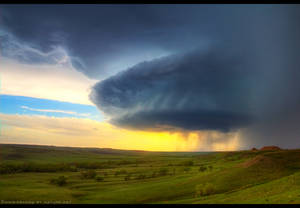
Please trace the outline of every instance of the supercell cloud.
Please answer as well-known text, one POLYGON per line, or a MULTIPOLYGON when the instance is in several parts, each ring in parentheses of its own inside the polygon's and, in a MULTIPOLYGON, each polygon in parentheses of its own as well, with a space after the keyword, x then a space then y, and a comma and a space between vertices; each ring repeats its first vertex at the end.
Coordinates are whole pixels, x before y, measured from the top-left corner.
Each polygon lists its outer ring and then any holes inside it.
POLYGON ((249 125, 253 121, 254 116, 251 112, 251 91, 249 82, 252 78, 253 74, 239 63, 243 60, 237 61, 235 55, 222 50, 215 51, 199 50, 173 55, 150 61, 141 63, 123 72, 117 74, 95 85, 90 96, 91 100, 102 110, 111 117, 111 122, 118 125, 130 128, 165 130, 173 127, 190 130, 213 130, 228 131, 249 125))

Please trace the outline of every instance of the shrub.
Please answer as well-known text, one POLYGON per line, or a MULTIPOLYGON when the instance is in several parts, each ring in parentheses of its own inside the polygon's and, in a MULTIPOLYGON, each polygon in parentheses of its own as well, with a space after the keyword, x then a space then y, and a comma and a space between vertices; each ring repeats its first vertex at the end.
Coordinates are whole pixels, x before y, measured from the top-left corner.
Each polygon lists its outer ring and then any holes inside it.
POLYGON ((185 161, 181 164, 184 166, 193 166, 194 164, 194 162, 190 160, 189 161, 185 161))
POLYGON ((124 179, 126 181, 130 180, 131 178, 131 174, 129 174, 125 176, 124 179))
POLYGON ((104 177, 98 176, 95 177, 96 181, 100 182, 104 180, 104 177))
POLYGON ((118 162, 118 165, 123 165, 132 164, 133 162, 125 160, 120 160, 122 161, 118 162))
POLYGON ((120 170, 119 173, 122 174, 127 174, 127 171, 125 170, 120 170))
POLYGON ((67 183, 66 178, 65 176, 59 176, 58 178, 54 178, 50 180, 50 183, 53 184, 60 186, 62 186, 66 184, 67 183))
POLYGON ((188 172, 192 169, 190 167, 186 167, 184 168, 183 169, 184 172, 188 172))
POLYGON ((144 174, 141 174, 135 178, 141 180, 143 179, 146 179, 146 175, 144 174))
POLYGON ((159 171, 159 175, 162 176, 164 176, 168 174, 169 170, 166 168, 161 168, 159 171))
POLYGON ((71 165, 69 168, 71 172, 77 172, 78 171, 76 166, 75 165, 71 165))
POLYGON ((154 171, 151 176, 153 178, 157 176, 157 175, 156 171, 154 171))
POLYGON ((207 167, 206 167, 202 165, 199 167, 199 172, 203 172, 207 170, 207 167))
POLYGON ((115 172, 115 176, 122 175, 123 173, 123 175, 127 173, 127 171, 125 170, 120 170, 115 172))
POLYGON ((177 169, 173 168, 172 175, 175 175, 176 170, 177 169))
POLYGON ((215 193, 215 189, 213 185, 210 183, 206 183, 205 185, 201 184, 196 186, 195 190, 196 189, 195 197, 203 196, 207 196, 215 193))
POLYGON ((97 174, 96 171, 92 170, 87 170, 89 171, 85 171, 81 172, 81 177, 84 179, 91 179, 95 178, 97 174))
POLYGON ((8 174, 24 172, 49 172, 68 171, 76 171, 76 170, 72 165, 63 163, 57 164, 44 164, 28 162, 23 162, 25 163, 17 163, 19 164, 13 163, 4 163, 0 164, 0 174, 8 174))
POLYGON ((113 167, 114 164, 111 162, 109 161, 105 161, 107 162, 76 162, 71 164, 75 165, 77 168, 84 169, 98 169, 109 168, 113 167))

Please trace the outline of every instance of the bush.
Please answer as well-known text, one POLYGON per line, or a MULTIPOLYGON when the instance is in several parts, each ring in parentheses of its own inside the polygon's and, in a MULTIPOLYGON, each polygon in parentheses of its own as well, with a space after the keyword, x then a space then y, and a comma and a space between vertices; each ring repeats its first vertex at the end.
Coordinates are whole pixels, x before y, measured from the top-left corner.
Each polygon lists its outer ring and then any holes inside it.
POLYGON ((115 172, 115 176, 122 175, 126 174, 128 172, 125 170, 120 170, 115 172))
POLYGON ((68 183, 67 182, 67 181, 65 176, 59 176, 58 178, 54 178, 50 180, 50 183, 53 184, 60 186, 62 186, 68 183))
POLYGON ((99 182, 104 181, 104 177, 98 176, 95 177, 96 181, 98 181, 99 182))
POLYGON ((141 180, 143 179, 146 179, 146 175, 144 174, 141 174, 135 178, 141 180))
POLYGON ((71 165, 69 168, 71 172, 77 172, 78 170, 76 166, 75 165, 71 165))
POLYGON ((175 175, 176 170, 177 169, 173 168, 172 175, 175 175))
POLYGON ((99 169, 110 168, 115 167, 113 166, 118 164, 111 162, 113 161, 107 161, 105 162, 73 162, 72 165, 74 165, 78 168, 83 169, 99 169))
POLYGON ((215 193, 215 189, 213 185, 210 183, 206 183, 205 185, 201 184, 196 186, 196 190, 195 197, 204 196, 206 196, 211 195, 215 193))
POLYGON ((10 174, 24 172, 53 172, 66 171, 70 171, 74 172, 78 170, 77 169, 76 166, 69 164, 65 163, 53 164, 35 163, 31 162, 17 163, 12 163, 6 162, 8 163, 4 163, 0 164, 0 174, 10 174))
POLYGON ((191 161, 185 161, 181 164, 184 166, 193 166, 194 164, 194 162, 190 160, 191 161))
POLYGON ((190 167, 186 167, 184 168, 183 169, 184 172, 188 172, 192 169, 190 167))
POLYGON ((84 179, 91 179, 95 178, 97 174, 96 171, 92 170, 88 170, 88 171, 81 172, 81 177, 84 179))
POLYGON ((118 165, 126 165, 134 163, 132 161, 122 160, 119 162, 118 161, 118 165))
POLYGON ((156 171, 154 171, 151 176, 153 178, 157 176, 157 175, 156 171))
POLYGON ((160 169, 158 174, 161 176, 164 176, 168 174, 169 170, 167 168, 164 168, 160 169))
POLYGON ((207 170, 207 167, 206 167, 202 165, 199 167, 199 172, 203 172, 207 170))
POLYGON ((131 178, 131 174, 129 174, 125 176, 124 179, 126 181, 130 180, 131 178))

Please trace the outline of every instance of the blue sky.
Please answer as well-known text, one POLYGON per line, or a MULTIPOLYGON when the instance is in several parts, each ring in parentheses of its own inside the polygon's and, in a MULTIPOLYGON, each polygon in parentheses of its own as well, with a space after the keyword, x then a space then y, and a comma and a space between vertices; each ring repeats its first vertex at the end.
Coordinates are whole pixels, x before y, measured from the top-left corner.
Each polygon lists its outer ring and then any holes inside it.
POLYGON ((103 120, 103 117, 99 111, 95 106, 89 105, 78 104, 67 102, 63 102, 54 100, 34 98, 30 97, 20 96, 4 95, 0 95, 0 112, 6 114, 34 115, 40 115, 58 117, 68 117, 83 118, 87 118, 99 121, 103 120))

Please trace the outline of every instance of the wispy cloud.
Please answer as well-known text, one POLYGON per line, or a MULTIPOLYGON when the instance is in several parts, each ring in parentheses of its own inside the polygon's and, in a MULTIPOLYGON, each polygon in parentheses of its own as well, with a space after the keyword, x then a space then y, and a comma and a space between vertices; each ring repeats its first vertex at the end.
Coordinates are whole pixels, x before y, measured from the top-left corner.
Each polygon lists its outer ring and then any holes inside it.
POLYGON ((60 45, 50 45, 50 49, 46 52, 42 51, 39 46, 31 43, 22 41, 16 37, 11 33, 0 28, 0 35, 1 41, 0 46, 2 49, 2 56, 15 60, 21 63, 32 64, 48 64, 67 67, 73 67, 72 62, 76 61, 83 65, 78 57, 71 57, 68 52, 67 49, 60 45), (71 60, 74 58, 74 61, 71 60))
POLYGON ((22 109, 31 110, 29 111, 43 112, 54 113, 58 113, 69 114, 79 116, 86 116, 84 117, 90 116, 90 113, 78 113, 73 111, 69 111, 54 109, 41 109, 31 108, 27 106, 21 106, 22 109))

